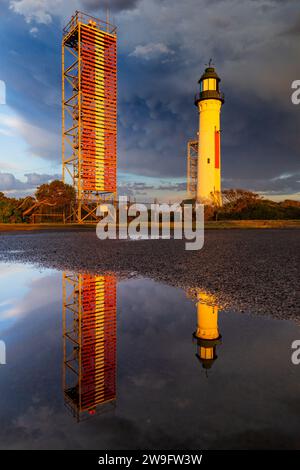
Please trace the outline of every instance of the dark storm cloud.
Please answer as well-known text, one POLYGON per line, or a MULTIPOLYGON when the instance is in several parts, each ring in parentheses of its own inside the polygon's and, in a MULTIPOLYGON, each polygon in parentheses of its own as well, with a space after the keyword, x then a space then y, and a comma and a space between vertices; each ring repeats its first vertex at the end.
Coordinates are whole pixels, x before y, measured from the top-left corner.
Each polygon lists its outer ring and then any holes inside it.
POLYGON ((13 175, 14 174, 8 173, 0 173, 0 189, 1 193, 3 191, 19 189, 24 188, 25 183, 22 182, 13 175))
POLYGON ((160 184, 148 184, 140 182, 130 182, 122 181, 118 186, 119 194, 126 195, 130 197, 141 195, 145 196, 149 194, 149 191, 159 191, 176 192, 185 191, 186 187, 186 182, 180 183, 181 182, 174 183, 168 182, 160 184))
POLYGON ((95 11, 101 9, 109 8, 109 10, 115 11, 128 10, 132 9, 136 7, 140 0, 106 0, 102 1, 98 0, 81 0, 81 4, 85 11, 95 11))
POLYGON ((185 191, 186 187, 186 183, 185 182, 183 183, 165 184, 158 186, 157 190, 158 189, 160 190, 171 191, 185 191))
POLYGON ((150 190, 155 189, 155 187, 154 185, 150 185, 142 182, 123 182, 119 184, 120 189, 121 188, 125 188, 123 187, 129 188, 135 191, 138 190, 150 190))
POLYGON ((26 180, 25 182, 17 178, 11 173, 7 173, 1 172, 0 175, 0 191, 24 190, 29 189, 34 189, 41 184, 49 182, 55 179, 60 179, 60 175, 41 174, 35 173, 31 173, 25 174, 26 180))
MULTIPOLYGON (((48 160, 61 161, 61 144, 60 140, 61 124, 61 64, 60 27, 56 24, 39 29, 37 39, 29 33, 31 27, 20 14, 10 13, 8 12, 2 20, 1 41, 1 56, 3 64, 0 78, 6 83, 6 105, 18 113, 18 119, 14 127, 17 135, 25 141, 30 153, 48 160), (13 22, 14 28, 10 30, 13 22)), ((5 113, 5 108, 1 109, 5 113)))
POLYGON ((33 187, 46 183, 55 179, 60 179, 61 175, 55 174, 57 175, 49 174, 48 174, 28 173, 24 175, 27 179, 27 184, 33 186, 33 187))
MULTIPOLYGON (((300 46, 297 35, 300 31, 299 9, 295 2, 232 0, 225 1, 191 0, 184 2, 147 0, 111 2, 110 8, 115 11, 119 34, 119 85, 119 167, 121 171, 160 178, 186 176, 186 141, 196 135, 198 124, 198 114, 192 100, 198 86, 197 81, 211 56, 222 79, 222 88, 226 95, 226 101, 222 111, 222 155, 223 175, 225 179, 250 180, 253 187, 262 181, 268 182, 285 174, 296 174, 299 170, 299 145, 300 107, 292 105, 290 97, 292 80, 300 79, 298 61, 300 46), (118 14, 119 9, 127 9, 118 14)), ((49 2, 35 19, 42 19, 51 11, 53 27, 39 31, 38 38, 28 37, 28 25, 21 24, 22 14, 27 21, 35 13, 28 10, 30 0, 20 3, 14 1, 17 21, 16 28, 19 38, 7 33, 4 55, 8 56, 7 50, 14 50, 19 54, 7 58, 4 70, 14 92, 8 91, 12 105, 23 113, 30 122, 41 125, 57 137, 56 144, 54 138, 41 138, 38 147, 33 135, 29 134, 30 148, 45 158, 60 160, 60 35, 60 26, 54 18, 59 14, 58 4, 49 2)), ((82 0, 80 4, 90 11, 98 8, 98 1, 82 0)), ((70 15, 75 7, 65 1, 62 16, 70 15)))
POLYGON ((284 35, 300 35, 300 14, 298 17, 292 25, 286 29, 280 34, 284 35))
MULTIPOLYGON (((186 144, 185 140, 187 137, 185 133, 188 129, 188 126, 183 129, 181 119, 165 107, 165 110, 163 103, 158 103, 151 108, 146 100, 138 100, 140 103, 125 104, 120 103, 120 109, 124 108, 124 119, 120 118, 120 165, 123 172, 129 167, 131 172, 138 174, 149 176, 180 176, 185 171, 186 163, 185 158, 186 144)), ((194 128, 191 131, 193 137, 194 128)))
POLYGON ((223 186, 227 188, 231 188, 234 186, 238 188, 243 188, 248 189, 253 191, 257 191, 262 193, 284 195, 295 193, 300 193, 300 173, 296 174, 288 175, 283 175, 280 177, 269 179, 246 179, 248 178, 240 179, 236 178, 228 179, 225 178, 223 182, 223 186))
MULTIPOLYGON (((126 99, 122 100, 122 83, 120 88, 121 142, 121 167, 127 163, 133 172, 155 176, 184 176, 186 171, 186 141, 196 135, 198 123, 197 111, 193 105, 193 95, 197 90, 197 81, 209 57, 213 57, 222 80, 222 88, 227 96, 222 112, 222 153, 224 178, 250 179, 252 187, 257 186, 256 181, 265 181, 270 191, 275 185, 270 181, 285 173, 299 171, 299 148, 298 135, 300 123, 300 108, 291 104, 291 82, 297 78, 299 47, 297 41, 292 38, 285 40, 279 34, 295 16, 292 2, 286 2, 285 9, 281 2, 238 2, 233 0, 229 2, 209 2, 209 7, 202 9, 202 17, 191 15, 196 2, 186 2, 184 13, 180 16, 181 5, 177 3, 172 10, 172 24, 177 24, 173 35, 170 24, 162 17, 156 17, 156 26, 153 18, 148 18, 153 34, 149 33, 148 44, 154 44, 154 34, 160 32, 157 41, 176 53, 166 61, 158 57, 146 63, 141 54, 138 61, 130 58, 126 61, 126 76, 132 76, 133 86, 126 90, 126 99), (268 5, 272 8, 268 11, 261 12, 262 7, 268 5), (230 15, 228 3, 231 3, 230 15)), ((140 42, 137 34, 136 41, 146 49, 147 41, 140 42)), ((164 8, 170 8, 170 2, 164 0, 164 8)))
POLYGON ((126 196, 130 198, 140 195, 146 195, 148 190, 154 190, 155 186, 140 182, 129 182, 123 181, 118 184, 118 191, 122 196, 126 196))
POLYGON ((241 103, 238 96, 227 97, 230 102, 229 106, 224 105, 222 116, 223 168, 223 174, 225 178, 251 178, 259 180, 265 179, 267 181, 286 173, 293 173, 299 171, 298 142, 298 134, 300 126, 300 108, 291 104, 289 109, 285 109, 270 103, 266 104, 259 99, 254 99, 241 103))

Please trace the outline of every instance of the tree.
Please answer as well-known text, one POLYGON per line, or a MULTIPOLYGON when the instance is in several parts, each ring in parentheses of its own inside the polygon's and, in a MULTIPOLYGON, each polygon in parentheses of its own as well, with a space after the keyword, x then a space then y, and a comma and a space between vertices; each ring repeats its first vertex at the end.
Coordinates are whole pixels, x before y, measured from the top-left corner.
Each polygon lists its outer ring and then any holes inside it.
POLYGON ((234 207, 238 210, 262 199, 262 197, 258 194, 247 190, 239 189, 229 189, 222 191, 222 195, 223 205, 230 208, 234 207))
POLYGON ((52 205, 58 207, 62 207, 70 204, 75 201, 76 194, 74 188, 70 185, 63 182, 59 180, 55 180, 50 183, 43 184, 36 189, 35 196, 39 204, 52 205))
POLYGON ((49 207, 58 208, 64 210, 72 204, 75 200, 76 194, 74 189, 70 184, 66 184, 59 180, 55 180, 51 182, 43 184, 37 188, 35 194, 35 198, 29 197, 24 199, 23 206, 25 209, 23 212, 23 217, 26 217, 34 213, 37 209, 41 209, 44 207, 49 207))
POLYGON ((18 199, 8 197, 2 192, 0 192, 0 222, 5 223, 14 223, 27 221, 30 216, 36 212, 43 213, 43 207, 50 207, 59 209, 60 213, 68 214, 71 214, 71 205, 75 202, 76 194, 74 188, 70 185, 58 180, 55 180, 50 183, 44 184, 38 187, 35 194, 35 197, 29 196, 18 199))
POLYGON ((10 198, 6 196, 3 192, 0 192, 0 222, 5 223, 12 223, 21 222, 22 220, 21 215, 21 211, 18 210, 18 200, 14 198, 10 198))
POLYGON ((286 201, 278 203, 263 198, 259 195, 250 191, 239 189, 229 189, 222 192, 224 205, 217 212, 218 219, 237 219, 241 220, 258 219, 264 219, 268 220, 273 219, 300 219, 300 204, 295 201, 286 201))

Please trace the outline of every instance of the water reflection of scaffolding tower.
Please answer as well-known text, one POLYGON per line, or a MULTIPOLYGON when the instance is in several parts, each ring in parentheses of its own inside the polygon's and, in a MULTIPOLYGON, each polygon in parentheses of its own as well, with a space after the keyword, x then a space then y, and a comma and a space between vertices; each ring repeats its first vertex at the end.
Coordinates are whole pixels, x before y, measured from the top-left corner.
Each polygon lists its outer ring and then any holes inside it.
POLYGON ((192 140, 188 141, 187 148, 187 189, 188 197, 195 198, 197 189, 197 177, 198 155, 198 140, 192 140))
POLYGON ((116 198, 117 121, 117 85, 116 28, 110 24, 80 12, 76 12, 63 31, 62 52, 62 151, 63 181, 72 184, 76 191, 77 202, 73 214, 74 219, 80 223, 96 220, 96 208, 100 201, 116 198))
POLYGON ((106 410, 108 406, 114 405, 116 396, 116 279, 113 275, 98 276, 86 274, 71 274, 63 273, 63 348, 64 352, 63 369, 63 388, 66 407, 70 409, 75 417, 80 420, 89 415, 93 415, 97 412, 106 410))

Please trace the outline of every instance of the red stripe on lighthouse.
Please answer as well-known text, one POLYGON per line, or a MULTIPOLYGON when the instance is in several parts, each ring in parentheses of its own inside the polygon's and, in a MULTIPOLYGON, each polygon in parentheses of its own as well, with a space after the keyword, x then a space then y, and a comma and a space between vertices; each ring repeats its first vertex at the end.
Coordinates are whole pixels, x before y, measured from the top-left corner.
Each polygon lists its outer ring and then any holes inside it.
POLYGON ((218 169, 220 168, 220 133, 219 131, 215 131, 215 168, 218 169))

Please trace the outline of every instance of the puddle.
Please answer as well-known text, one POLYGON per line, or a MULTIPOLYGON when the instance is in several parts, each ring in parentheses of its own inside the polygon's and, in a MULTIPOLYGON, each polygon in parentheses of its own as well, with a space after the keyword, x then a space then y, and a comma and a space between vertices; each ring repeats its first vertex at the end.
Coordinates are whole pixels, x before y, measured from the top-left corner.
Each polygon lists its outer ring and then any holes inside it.
POLYGON ((190 293, 146 279, 131 279, 118 282, 114 275, 83 275, 38 269, 22 264, 6 264, 1 266, 0 337, 6 344, 6 365, 0 365, 0 386, 1 390, 0 421, 0 448, 71 448, 123 449, 146 448, 171 449, 250 448, 299 448, 300 426, 299 419, 300 367, 291 363, 291 343, 300 337, 299 327, 294 322, 223 311, 216 306, 213 298, 200 291, 192 299, 190 293))

